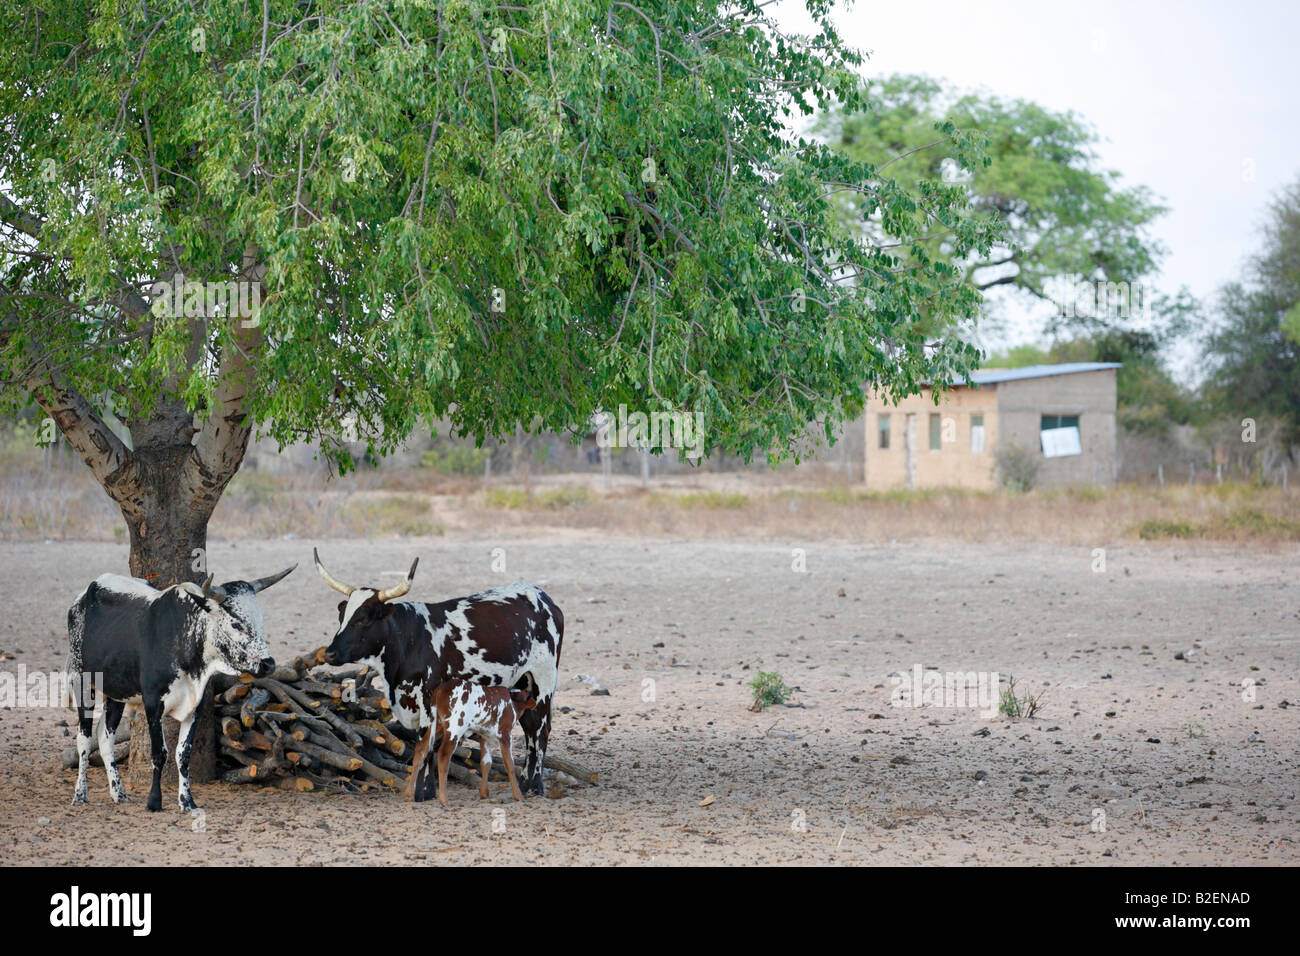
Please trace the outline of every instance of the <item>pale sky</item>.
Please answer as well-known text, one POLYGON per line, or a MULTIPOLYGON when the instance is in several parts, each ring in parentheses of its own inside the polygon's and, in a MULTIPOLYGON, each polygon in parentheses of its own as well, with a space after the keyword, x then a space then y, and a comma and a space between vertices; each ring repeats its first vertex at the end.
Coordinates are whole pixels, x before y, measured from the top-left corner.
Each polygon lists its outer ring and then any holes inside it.
MULTIPOLYGON (((973 5, 950 0, 902 0, 887 4, 860 0, 833 16, 847 44, 869 54, 864 70, 867 75, 901 72, 925 73, 968 89, 984 88, 999 95, 1030 99, 1056 111, 1074 110, 1098 129, 1100 165, 1121 172, 1124 184, 1146 184, 1170 209, 1152 231, 1169 250, 1155 288, 1171 293, 1184 285, 1201 298, 1237 275, 1244 259, 1258 248, 1258 230, 1271 195, 1300 175, 1300 1, 1268 0, 1222 3, 1140 0, 1069 3, 988 0, 973 5)), ((781 0, 774 15, 784 29, 805 32, 809 23, 801 2, 781 0)), ((1033 340, 1035 323, 1028 312, 1016 323, 1015 342, 1033 340)), ((1039 306, 1034 317, 1051 310, 1039 306)))

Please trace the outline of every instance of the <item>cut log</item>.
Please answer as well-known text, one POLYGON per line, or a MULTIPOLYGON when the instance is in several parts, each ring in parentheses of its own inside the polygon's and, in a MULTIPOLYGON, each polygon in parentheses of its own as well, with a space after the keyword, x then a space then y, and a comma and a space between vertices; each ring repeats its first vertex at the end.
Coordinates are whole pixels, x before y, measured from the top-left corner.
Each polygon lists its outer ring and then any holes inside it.
POLYGON ((543 761, 543 767, 564 773, 581 782, 595 784, 598 780, 598 773, 574 761, 552 755, 547 753, 543 761))
MULTIPOLYGON (((114 745, 114 760, 116 764, 121 764, 128 759, 129 749, 129 722, 123 721, 126 725, 128 739, 114 745)), ((76 769, 80 763, 77 748, 73 746, 64 749, 61 758, 61 764, 66 769, 76 769)), ((97 745, 91 751, 88 760, 89 765, 103 768, 103 761, 97 745)))
POLYGON ((240 711, 240 721, 245 728, 252 728, 257 720, 257 712, 270 701, 271 695, 269 691, 263 688, 256 688, 243 701, 240 711))
POLYGON ((244 766, 224 772, 220 777, 220 781, 231 784, 240 784, 257 782, 261 782, 258 777, 258 769, 256 764, 248 766, 244 766))
POLYGON ((216 698, 217 704, 224 704, 235 703, 247 695, 249 691, 248 685, 239 683, 235 683, 227 689, 217 694, 216 698))
POLYGON ((307 741, 297 741, 287 737, 286 749, 303 753, 326 765, 350 772, 361 770, 366 762, 360 757, 355 755, 350 757, 307 741))

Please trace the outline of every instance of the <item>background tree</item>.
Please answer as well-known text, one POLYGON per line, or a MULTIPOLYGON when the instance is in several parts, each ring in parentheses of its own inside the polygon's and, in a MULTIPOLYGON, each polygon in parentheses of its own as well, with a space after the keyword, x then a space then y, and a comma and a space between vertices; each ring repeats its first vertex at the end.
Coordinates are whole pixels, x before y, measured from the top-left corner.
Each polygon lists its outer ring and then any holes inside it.
MULTIPOLYGON (((1084 281, 1140 283, 1154 271, 1164 251, 1148 232, 1151 222, 1166 211, 1145 187, 1121 187, 1118 173, 1097 167, 1097 132, 1073 112, 1057 113, 1026 100, 1002 98, 983 93, 959 95, 954 89, 926 76, 896 74, 870 81, 864 91, 865 111, 847 103, 820 113, 813 129, 837 150, 857 160, 888 167, 891 176, 905 185, 917 180, 944 180, 969 183, 974 211, 1006 222, 1005 237, 987 254, 969 256, 949 247, 943 253, 963 268, 970 283, 981 292, 1005 286, 1049 302, 1060 296, 1051 279, 1078 274, 1084 281), (934 140, 936 124, 948 124, 955 130, 981 136, 989 164, 972 166, 934 140)), ((1054 333, 1096 327, 1092 316, 1056 317, 1048 331, 1054 333)))
POLYGON ((1139 329, 1128 323, 1113 323, 1086 333, 1076 329, 1073 336, 1063 335, 1048 346, 1022 345, 991 354, 983 364, 988 367, 1016 368, 1037 364, 1076 362, 1118 362, 1122 365, 1117 374, 1117 420, 1127 430, 1165 438, 1173 425, 1204 423, 1204 404, 1194 388, 1172 375, 1164 359, 1172 345, 1186 337, 1202 319, 1202 305, 1183 289, 1176 297, 1154 296, 1150 301, 1146 327, 1139 329))
POLYGON ((1270 419, 1268 432, 1274 436, 1279 450, 1294 462, 1296 450, 1300 445, 1300 177, 1281 191, 1270 206, 1263 230, 1263 249, 1249 261, 1244 278, 1223 287, 1215 304, 1217 322, 1204 341, 1207 367, 1206 397, 1214 411, 1235 418, 1249 417, 1260 421, 1270 419))
POLYGON ((0 179, 4 258, 0 270, 0 359, 11 405, 34 398, 120 507, 130 533, 131 571, 160 585, 198 576, 189 555, 205 545, 207 520, 257 428, 281 442, 318 439, 340 469, 350 467, 342 439, 359 436, 375 454, 391 450, 420 422, 444 421, 479 440, 524 428, 583 428, 597 407, 702 410, 710 443, 743 454, 782 451, 809 421, 831 423, 861 410, 864 384, 901 394, 968 369, 977 352, 947 330, 975 313, 979 295, 943 264, 896 254, 916 237, 942 227, 959 255, 987 254, 996 231, 968 215, 956 191, 904 189, 872 166, 787 134, 784 119, 836 101, 860 103, 855 55, 842 47, 823 0, 808 3, 820 32, 797 41, 779 35, 758 3, 604 2, 433 5, 326 0, 121 3, 53 0, 0 9, 0 179), (210 294, 171 303, 164 291, 178 276, 211 290, 233 279, 257 294, 261 311, 250 319, 210 294), (861 215, 880 221, 889 241, 869 242, 834 229, 834 194, 857 194, 861 215), (106 404, 126 426, 115 433, 106 404))

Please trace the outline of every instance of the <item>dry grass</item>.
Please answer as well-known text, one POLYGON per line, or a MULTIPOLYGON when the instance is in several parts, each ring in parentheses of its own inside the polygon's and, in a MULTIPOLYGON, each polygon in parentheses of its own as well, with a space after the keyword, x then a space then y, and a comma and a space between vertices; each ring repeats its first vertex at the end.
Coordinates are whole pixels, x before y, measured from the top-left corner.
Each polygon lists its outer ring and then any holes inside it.
POLYGON ((845 486, 815 489, 762 489, 749 493, 689 490, 684 492, 629 490, 595 493, 585 488, 561 500, 553 489, 528 494, 520 489, 497 489, 468 498, 466 504, 486 522, 506 511, 519 524, 540 528, 551 526, 682 536, 869 541, 944 539, 986 542, 1025 540, 1087 545, 1123 539, 1181 539, 1273 546, 1300 540, 1300 492, 1243 485, 1155 488, 1126 485, 1113 488, 1038 490, 1022 494, 952 490, 869 493, 845 486))
MULTIPOLYGON (((497 483, 485 488, 480 478, 438 476, 425 469, 364 472, 328 482, 322 475, 244 471, 233 480, 209 525, 211 538, 428 536, 452 527, 574 528, 634 535, 882 542, 923 539, 983 542, 1038 541, 1090 546, 1127 539, 1244 544, 1275 547, 1300 540, 1300 491, 1250 485, 1086 488, 1011 493, 932 490, 873 493, 826 479, 793 486, 789 474, 760 477, 703 472, 680 479, 655 479, 647 490, 631 479, 620 479, 607 490, 595 475, 548 476, 525 485, 497 483)), ((119 512, 82 467, 50 467, 29 455, 0 457, 0 540, 119 539, 126 533, 119 512)))

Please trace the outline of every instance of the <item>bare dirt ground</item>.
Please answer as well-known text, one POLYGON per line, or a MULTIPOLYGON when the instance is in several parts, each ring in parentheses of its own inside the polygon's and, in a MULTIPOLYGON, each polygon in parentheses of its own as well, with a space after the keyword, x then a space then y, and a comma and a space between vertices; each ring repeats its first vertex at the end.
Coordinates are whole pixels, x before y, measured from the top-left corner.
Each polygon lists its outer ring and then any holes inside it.
MULTIPOLYGON (((197 832, 166 790, 162 814, 110 803, 102 769, 91 768, 91 806, 70 806, 75 771, 61 769, 58 754, 73 741, 73 713, 57 708, 0 708, 0 862, 8 864, 426 864, 430 863, 1289 864, 1300 863, 1296 716, 1300 715, 1300 562, 1294 552, 1136 544, 1110 548, 1101 574, 1088 547, 927 542, 871 545, 616 538, 589 531, 510 532, 371 542, 286 540, 213 543, 209 560, 219 579, 266 574, 296 560, 299 570, 261 597, 276 656, 308 651, 330 638, 336 601, 309 566, 314 543, 337 575, 363 583, 389 580, 421 557, 412 599, 443 599, 518 578, 546 587, 568 617, 553 749, 599 769, 600 785, 552 784, 552 798, 512 804, 506 789, 484 804, 470 786, 453 785, 452 809, 404 803, 398 794, 325 795, 210 784, 195 787, 205 826, 197 832), (1042 716, 1032 720, 984 719, 975 709, 891 707, 892 674, 916 666, 1015 675, 1020 692, 1046 692, 1042 716), (798 687, 791 704, 753 713, 747 683, 761 668, 798 687), (491 572, 493 548, 505 548, 506 575, 491 572), (598 697, 576 675, 596 677, 611 693, 598 697), (806 574, 792 570, 794 547, 806 549, 806 574), (504 810, 504 832, 494 832, 493 810, 504 810)), ((0 543, 0 669, 50 670, 64 663, 66 608, 85 583, 101 571, 126 569, 123 544, 0 543)))

